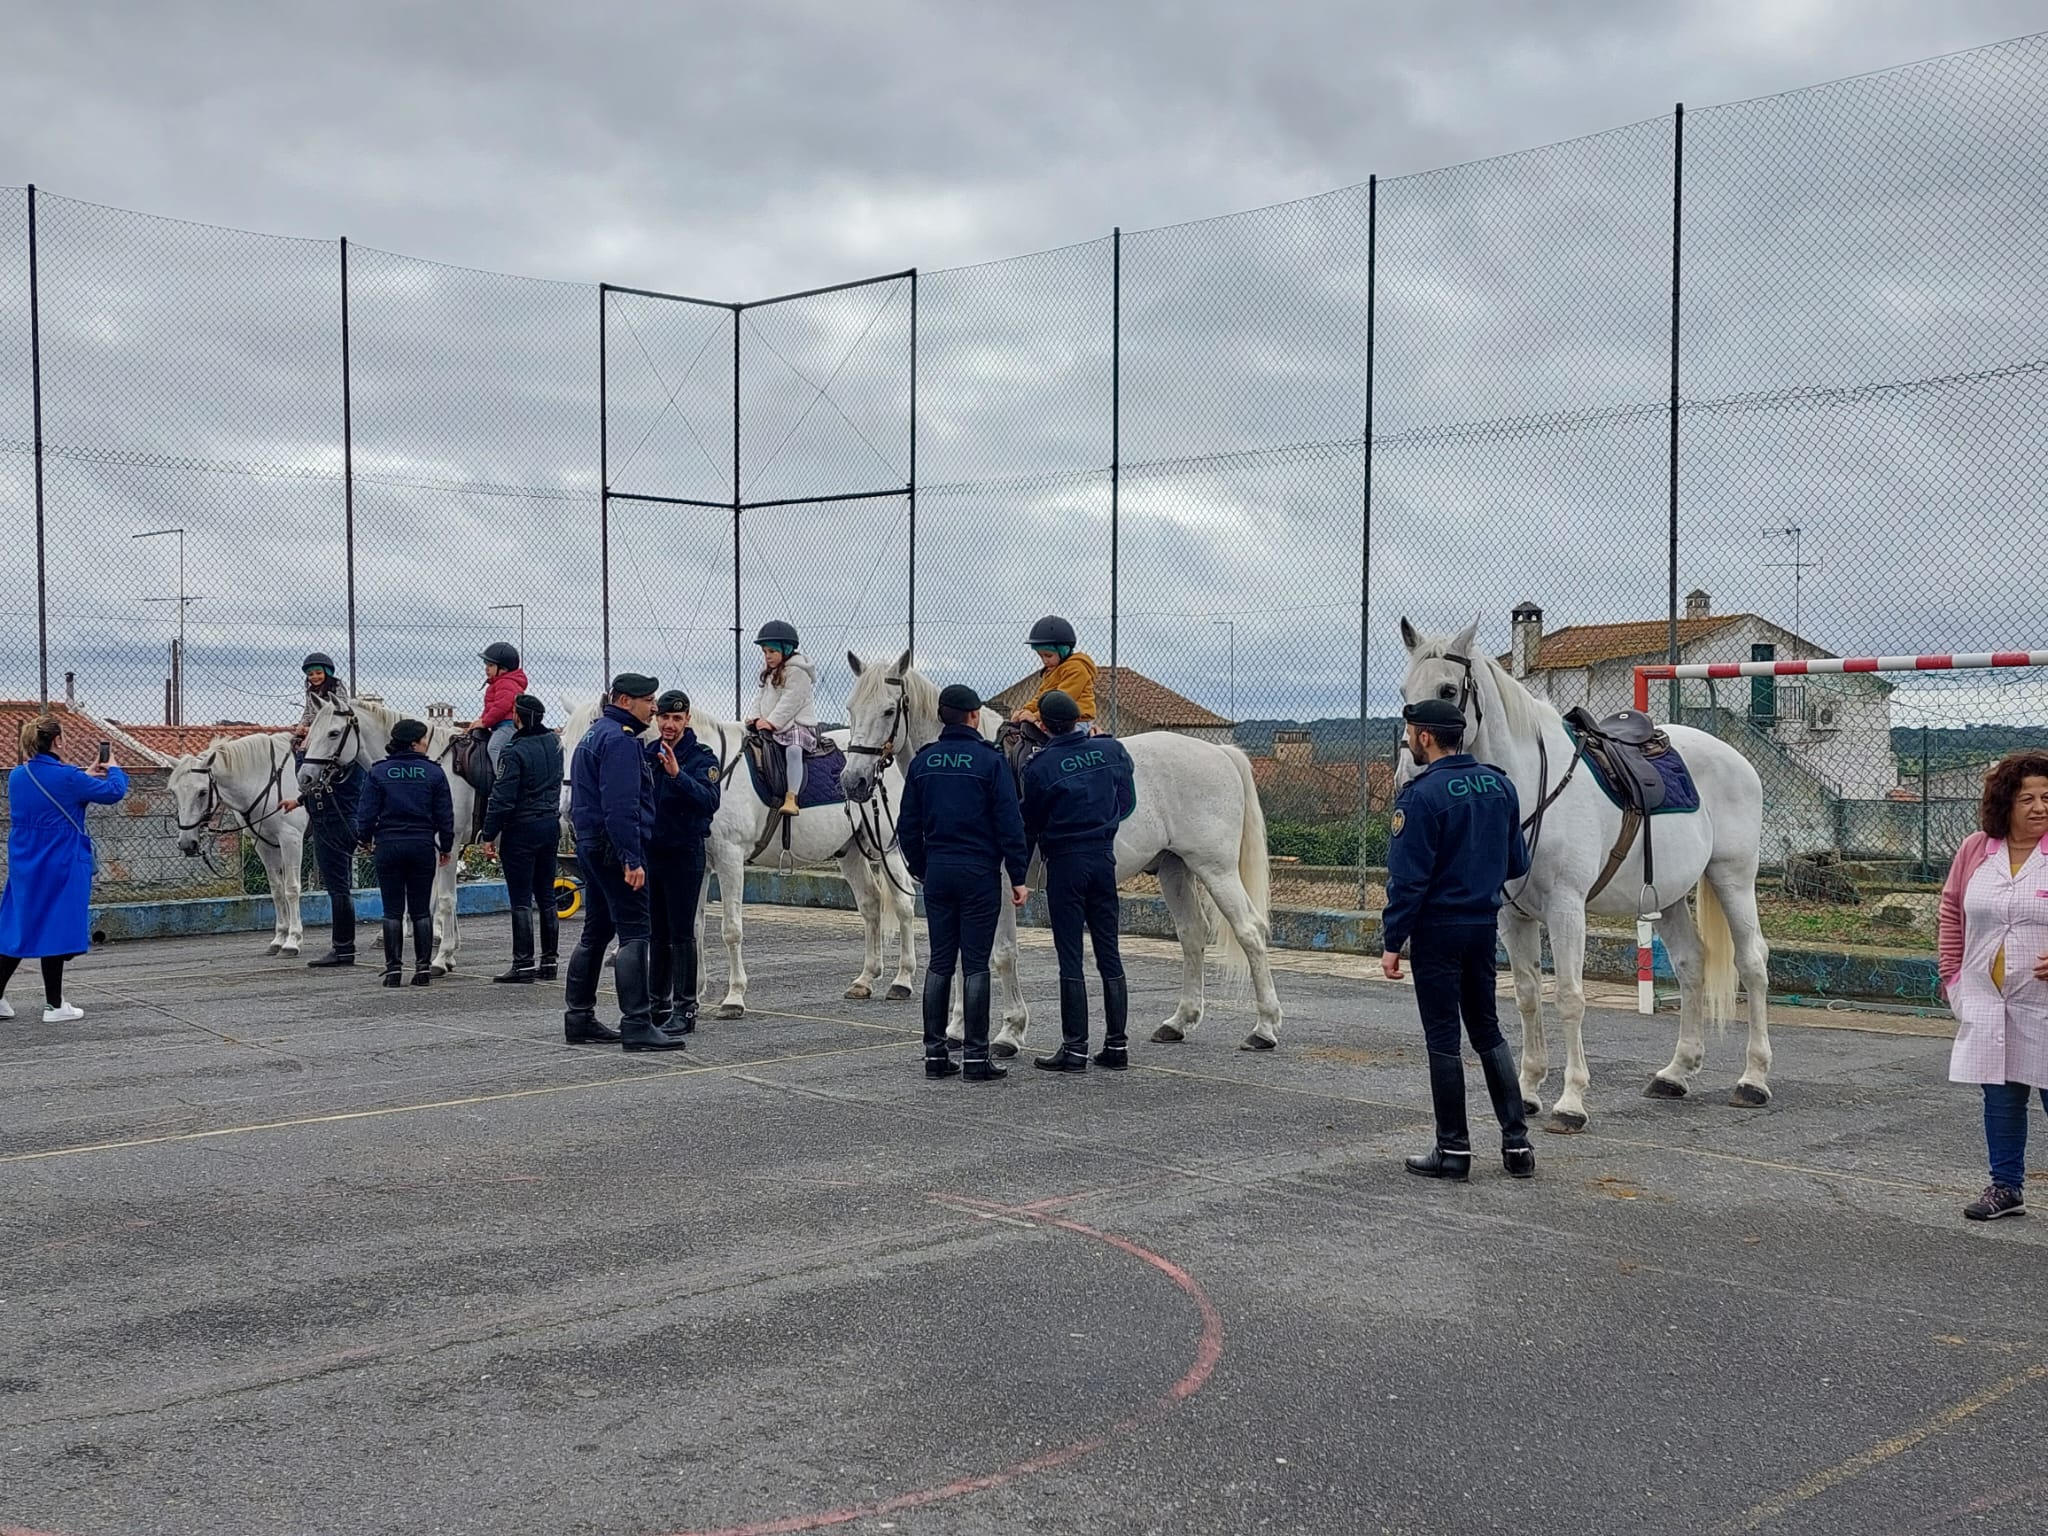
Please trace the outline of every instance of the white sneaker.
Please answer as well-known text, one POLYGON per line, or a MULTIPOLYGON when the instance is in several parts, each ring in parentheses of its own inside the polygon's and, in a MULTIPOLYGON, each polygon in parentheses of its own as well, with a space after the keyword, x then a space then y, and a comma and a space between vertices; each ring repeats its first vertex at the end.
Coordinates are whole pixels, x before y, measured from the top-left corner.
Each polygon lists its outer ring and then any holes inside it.
POLYGON ((0 997, 0 1020, 12 1019, 15 1015, 15 1011, 10 1003, 4 997, 0 997))
POLYGON ((46 1023, 66 1023, 84 1018, 84 1009, 66 1002, 54 1007, 45 1007, 42 1020, 46 1023))

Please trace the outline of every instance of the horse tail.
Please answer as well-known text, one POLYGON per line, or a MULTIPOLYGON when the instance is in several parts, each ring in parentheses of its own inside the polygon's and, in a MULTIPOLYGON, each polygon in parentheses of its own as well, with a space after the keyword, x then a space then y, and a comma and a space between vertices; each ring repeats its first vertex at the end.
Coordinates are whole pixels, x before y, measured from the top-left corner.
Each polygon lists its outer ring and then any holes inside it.
POLYGON ((1723 906, 1710 881, 1703 878, 1697 889, 1697 925, 1704 949, 1704 1003, 1706 1015, 1718 1032, 1723 1032, 1736 1015, 1738 979, 1732 933, 1723 906))
MULTIPOLYGON (((1249 757, 1235 746, 1224 748, 1240 779, 1242 810, 1237 866, 1238 877, 1262 930, 1270 927, 1271 884, 1267 826, 1249 757)), ((1251 970, 1250 961, 1230 924, 1216 914, 1222 948, 1220 966, 1226 986, 1248 986, 1251 970)))

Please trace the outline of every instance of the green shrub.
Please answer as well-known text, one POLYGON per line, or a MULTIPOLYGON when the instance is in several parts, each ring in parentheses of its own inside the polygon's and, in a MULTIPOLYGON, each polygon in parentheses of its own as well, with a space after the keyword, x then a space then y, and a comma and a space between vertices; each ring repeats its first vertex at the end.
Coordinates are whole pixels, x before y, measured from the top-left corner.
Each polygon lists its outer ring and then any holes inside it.
MULTIPOLYGON (((1361 863, 1361 827, 1355 820, 1312 821, 1284 818, 1268 822, 1268 846, 1271 854, 1315 866, 1354 867, 1361 863)), ((1383 865, 1386 855, 1388 835, 1387 817, 1381 813, 1370 816, 1363 827, 1363 864, 1383 865)))

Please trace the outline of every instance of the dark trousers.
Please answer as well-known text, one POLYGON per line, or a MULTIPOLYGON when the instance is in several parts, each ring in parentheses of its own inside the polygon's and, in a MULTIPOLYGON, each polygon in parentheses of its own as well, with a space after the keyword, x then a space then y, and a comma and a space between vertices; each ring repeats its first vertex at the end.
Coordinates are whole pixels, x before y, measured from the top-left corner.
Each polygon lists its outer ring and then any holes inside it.
POLYGON ((969 977, 989 972, 1002 895, 1000 871, 978 866, 933 865, 927 869, 923 887, 929 938, 928 975, 951 977, 957 970, 969 977))
POLYGON ((507 887, 509 905, 515 909, 543 905, 552 911, 555 899, 554 886, 558 870, 559 821, 553 818, 537 818, 507 823, 499 838, 498 852, 507 887))
POLYGON ((1411 953, 1414 989, 1429 1050, 1434 1055, 1461 1056, 1461 1023, 1477 1054, 1504 1043, 1497 1012, 1496 924, 1423 925, 1412 938, 1411 953))
POLYGON ((604 954, 615 938, 620 950, 615 977, 621 1013, 621 1031, 647 1031, 651 1022, 648 974, 651 905, 645 884, 637 891, 626 885, 622 865, 609 850, 578 844, 578 861, 585 875, 586 906, 582 930, 567 967, 564 1002, 571 1015, 588 1015, 595 1006, 604 954))
POLYGON ((1046 855, 1046 894, 1060 978, 1077 981, 1084 976, 1083 929, 1092 941, 1097 970, 1106 979, 1123 977, 1119 940, 1120 913, 1113 846, 1046 855))
MULTIPOLYGON (((45 956, 40 958, 40 967, 44 984, 46 1003, 53 1008, 62 1005, 62 978, 66 956, 45 956)), ((7 986, 12 980, 20 964, 20 957, 0 956, 0 995, 4 995, 7 986)))
POLYGON ((696 998, 700 979, 700 960, 697 943, 697 924, 705 871, 705 847, 701 841, 683 850, 650 851, 648 858, 650 913, 653 941, 650 968, 650 987, 657 1012, 666 1004, 685 1005, 696 998))
POLYGON ((431 924, 431 893, 437 867, 437 851, 431 838, 409 839, 378 838, 375 848, 375 863, 382 895, 384 919, 390 921, 409 916, 415 923, 424 922, 431 924))
MULTIPOLYGON (((1985 1127, 1992 1183, 2019 1191, 2024 1188, 2025 1160, 2030 1102, 2036 1090, 2024 1083, 1982 1084, 1985 1127)), ((2048 1086, 2039 1090, 2044 1108, 2048 1110, 2048 1086)))
POLYGON ((320 883, 331 899, 333 948, 352 952, 355 943, 356 917, 352 895, 354 879, 355 822, 361 781, 360 771, 352 766, 325 793, 305 799, 320 883))

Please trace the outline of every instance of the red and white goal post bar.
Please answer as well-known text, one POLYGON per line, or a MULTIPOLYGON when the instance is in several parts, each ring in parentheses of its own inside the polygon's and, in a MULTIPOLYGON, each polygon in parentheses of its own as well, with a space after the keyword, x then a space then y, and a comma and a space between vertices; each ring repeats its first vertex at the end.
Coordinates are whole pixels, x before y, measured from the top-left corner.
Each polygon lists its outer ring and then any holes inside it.
MULTIPOLYGON (((1635 708, 1648 713, 1651 682, 1697 679, 1726 679, 1895 672, 1927 672, 2013 668, 2048 665, 2048 650, 1965 654, 1939 654, 1915 656, 1839 657, 1735 662, 1638 665, 1633 668, 1635 708)), ((1652 933, 1649 922, 1639 919, 1637 926, 1637 1013, 1650 1015, 1654 1010, 1652 933)))

